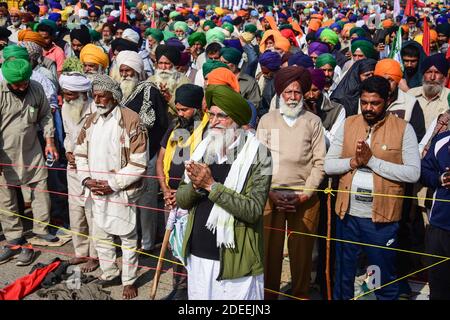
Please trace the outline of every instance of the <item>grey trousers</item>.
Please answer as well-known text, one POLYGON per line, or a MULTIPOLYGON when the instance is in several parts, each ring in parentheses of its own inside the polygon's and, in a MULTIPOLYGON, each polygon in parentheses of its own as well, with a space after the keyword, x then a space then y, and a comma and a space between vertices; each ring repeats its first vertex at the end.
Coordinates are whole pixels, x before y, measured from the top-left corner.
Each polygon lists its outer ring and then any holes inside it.
MULTIPOLYGON (((8 212, 18 213, 17 193, 21 188, 0 186, 0 219, 4 235, 7 241, 14 244, 24 244, 22 223, 19 217, 8 212)), ((30 190, 30 195, 33 217, 37 221, 33 221, 33 233, 43 235, 48 233, 48 227, 47 225, 50 221, 50 201, 49 194, 45 192, 30 190)), ((40 190, 47 190, 47 179, 42 180, 28 185, 28 186, 40 190)), ((0 184, 7 184, 7 183, 3 176, 0 176, 0 184)))
MULTIPOLYGON (((147 250, 152 249, 155 245, 155 239, 157 232, 158 214, 162 214, 158 211, 140 208, 136 208, 137 217, 141 227, 141 249, 147 250)), ((146 178, 147 188, 143 195, 138 199, 136 203, 138 206, 142 206, 154 208, 158 208, 158 192, 159 184, 157 178, 146 178)), ((156 166, 157 154, 149 162, 147 171, 147 175, 152 176, 156 176, 156 166)))

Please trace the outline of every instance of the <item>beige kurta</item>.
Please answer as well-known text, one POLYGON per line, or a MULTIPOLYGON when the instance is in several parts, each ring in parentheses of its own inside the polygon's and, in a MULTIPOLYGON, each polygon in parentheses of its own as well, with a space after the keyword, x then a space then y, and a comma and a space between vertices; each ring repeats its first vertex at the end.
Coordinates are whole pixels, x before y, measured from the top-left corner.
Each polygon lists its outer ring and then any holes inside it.
POLYGON ((10 91, 5 81, 2 81, 0 85, 0 163, 16 164, 18 166, 3 166, 4 177, 9 184, 21 185, 33 183, 47 178, 47 170, 45 166, 44 158, 41 145, 38 139, 37 133, 40 127, 43 130, 45 138, 54 137, 54 129, 52 116, 50 107, 44 91, 41 85, 37 82, 30 80, 28 91, 23 101, 22 101, 10 91), (33 167, 24 167, 24 165, 29 165, 33 167), (37 165, 40 168, 32 168, 37 165))
MULTIPOLYGON (((70 117, 66 108, 62 108, 62 116, 64 128, 66 135, 64 141, 64 145, 66 152, 70 153, 74 153, 74 151, 77 139, 82 127, 87 119, 92 113, 96 112, 96 107, 94 101, 90 100, 83 110, 81 118, 79 122, 75 123, 70 117)), ((72 197, 69 196, 69 202, 80 206, 84 206, 86 202, 86 198, 82 196, 84 191, 81 183, 79 174, 74 170, 68 170, 67 173, 68 190, 70 195, 75 195, 72 197)))

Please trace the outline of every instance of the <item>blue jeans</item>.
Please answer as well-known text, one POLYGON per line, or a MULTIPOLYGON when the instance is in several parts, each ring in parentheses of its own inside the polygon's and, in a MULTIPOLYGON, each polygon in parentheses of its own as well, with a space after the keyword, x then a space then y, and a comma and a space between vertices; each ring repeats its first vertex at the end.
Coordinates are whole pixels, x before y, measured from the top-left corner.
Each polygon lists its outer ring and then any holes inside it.
MULTIPOLYGON (((336 261, 335 282, 333 296, 334 300, 348 300, 353 298, 355 290, 354 285, 358 261, 358 257, 362 249, 366 254, 368 259, 369 265, 375 265, 379 267, 381 275, 380 280, 380 286, 396 279, 396 252, 391 250, 341 242, 337 240, 336 245, 336 261)), ((382 246, 396 247, 397 239, 398 223, 374 223, 370 218, 362 218, 356 217, 346 214, 343 220, 337 217, 336 226, 336 238, 339 239, 364 243, 382 246)), ((378 300, 396 300, 399 294, 398 283, 396 282, 374 292, 378 300)))

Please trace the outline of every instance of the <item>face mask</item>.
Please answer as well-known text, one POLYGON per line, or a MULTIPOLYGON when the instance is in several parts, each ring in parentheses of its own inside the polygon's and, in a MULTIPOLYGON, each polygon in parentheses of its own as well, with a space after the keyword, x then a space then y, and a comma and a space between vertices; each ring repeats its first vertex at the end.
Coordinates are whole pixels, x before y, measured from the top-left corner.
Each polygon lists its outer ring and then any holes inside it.
POLYGON ((136 18, 136 15, 132 13, 131 15, 130 13, 130 19, 132 19, 132 20, 136 18))
POLYGON ((81 19, 80 22, 80 24, 85 25, 87 25, 89 22, 89 20, 85 19, 81 19))

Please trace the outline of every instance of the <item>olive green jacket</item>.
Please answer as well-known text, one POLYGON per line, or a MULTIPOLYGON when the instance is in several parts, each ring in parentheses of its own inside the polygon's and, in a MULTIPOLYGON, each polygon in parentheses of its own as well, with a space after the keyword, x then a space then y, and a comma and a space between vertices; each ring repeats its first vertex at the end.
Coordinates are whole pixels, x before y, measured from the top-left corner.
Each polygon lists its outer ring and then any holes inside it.
POLYGON ((182 254, 185 260, 189 255, 191 236, 196 208, 201 198, 206 196, 214 203, 220 206, 235 217, 234 225, 235 249, 221 247, 220 252, 220 270, 217 280, 234 279, 242 277, 259 275, 263 273, 264 254, 263 241, 263 212, 271 184, 272 160, 269 151, 261 144, 254 161, 250 168, 241 193, 236 192, 218 183, 214 185, 210 193, 195 191, 191 182, 187 185, 183 180, 178 189, 176 195, 177 205, 181 208, 189 210, 189 215, 183 243, 182 254))

